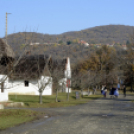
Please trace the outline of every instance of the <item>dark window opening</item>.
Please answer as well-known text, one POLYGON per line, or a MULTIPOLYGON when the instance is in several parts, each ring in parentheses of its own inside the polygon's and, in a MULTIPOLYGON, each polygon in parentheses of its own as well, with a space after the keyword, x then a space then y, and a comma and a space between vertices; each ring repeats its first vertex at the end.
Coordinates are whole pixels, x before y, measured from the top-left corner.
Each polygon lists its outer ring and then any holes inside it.
POLYGON ((27 87, 29 86, 29 81, 25 80, 24 82, 26 88, 27 87))

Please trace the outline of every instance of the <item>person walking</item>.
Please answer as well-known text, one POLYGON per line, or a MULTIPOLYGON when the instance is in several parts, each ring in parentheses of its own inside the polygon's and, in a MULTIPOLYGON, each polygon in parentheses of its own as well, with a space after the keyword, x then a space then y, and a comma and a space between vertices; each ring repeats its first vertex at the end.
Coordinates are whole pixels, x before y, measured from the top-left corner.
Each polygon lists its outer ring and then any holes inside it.
POLYGON ((101 90, 101 95, 103 92, 103 87, 101 90))
POLYGON ((93 93, 95 96, 96 92, 96 87, 93 87, 93 93))
POLYGON ((111 97, 112 99, 114 97, 114 93, 115 89, 116 88, 112 87, 109 94, 111 97))
POLYGON ((124 84, 123 91, 124 97, 126 97, 126 86, 124 84))
POLYGON ((103 94, 106 99, 107 93, 107 88, 105 87, 102 94, 103 94))
POLYGON ((117 99, 119 95, 119 93, 118 88, 116 88, 114 92, 114 95, 117 99))

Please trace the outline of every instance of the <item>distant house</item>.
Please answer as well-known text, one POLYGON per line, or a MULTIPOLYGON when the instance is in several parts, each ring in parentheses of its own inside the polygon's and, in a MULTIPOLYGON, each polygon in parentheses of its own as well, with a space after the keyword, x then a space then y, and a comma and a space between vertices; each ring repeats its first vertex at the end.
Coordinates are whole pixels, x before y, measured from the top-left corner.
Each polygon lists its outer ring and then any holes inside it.
POLYGON ((101 44, 96 44, 96 47, 99 48, 101 47, 101 44))
POLYGON ((85 44, 84 42, 84 46, 87 47, 90 45, 86 42, 85 44))
POLYGON ((85 47, 89 46, 89 44, 83 40, 80 40, 78 43, 85 46, 85 47))
POLYGON ((113 47, 115 45, 113 44, 105 44, 109 47, 113 47))
POLYGON ((40 45, 40 43, 38 42, 32 43, 31 41, 30 45, 40 45))
POLYGON ((127 46, 126 45, 122 45, 122 48, 125 50, 127 50, 127 46))

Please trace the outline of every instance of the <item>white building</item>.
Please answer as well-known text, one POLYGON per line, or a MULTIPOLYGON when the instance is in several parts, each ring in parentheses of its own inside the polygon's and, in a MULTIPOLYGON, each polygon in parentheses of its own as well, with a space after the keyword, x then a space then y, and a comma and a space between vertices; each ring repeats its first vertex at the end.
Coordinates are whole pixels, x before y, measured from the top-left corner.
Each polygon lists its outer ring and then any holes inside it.
POLYGON ((16 95, 14 94, 23 95, 39 95, 39 89, 43 86, 42 90, 43 90, 42 96, 43 95, 52 95, 52 78, 47 76, 46 77, 42 76, 41 76, 39 80, 33 79, 33 80, 31 79, 30 81, 16 80, 12 80, 14 81, 10 80, 6 75, 0 75, 1 78, 3 78, 7 77, 7 78, 4 83, 4 92, 7 92, 5 93, 16 95))
POLYGON ((87 47, 90 45, 86 42, 85 44, 84 42, 84 46, 87 47))
MULTIPOLYGON (((40 72, 41 72, 39 77, 36 75, 40 73, 36 70, 37 66, 34 66, 36 65, 30 63, 30 61, 28 62, 25 57, 25 62, 23 63, 23 59, 22 59, 17 67, 18 70, 11 75, 10 77, 6 75, 0 75, 1 80, 6 78, 6 80, 4 82, 4 92, 0 94, 0 96, 3 96, 0 101, 7 101, 8 99, 8 94, 17 95, 38 95, 40 94, 40 90, 43 90, 42 95, 52 95, 53 93, 53 79, 49 74, 49 70, 45 69, 40 66, 40 72), (33 66, 34 69, 33 70, 35 71, 31 72, 30 72, 33 66), (21 62, 24 64, 23 67, 21 63, 21 62), (26 70, 21 70, 24 68, 26 70), (18 72, 19 69, 20 72, 18 72), (45 70, 42 70, 43 69, 45 70)), ((65 85, 64 87, 64 91, 67 92, 71 92, 70 83, 71 85, 71 76, 70 59, 68 58, 67 57, 66 61, 64 73, 64 78, 59 81, 59 85, 65 85)), ((59 73, 58 71, 57 73, 59 73)))

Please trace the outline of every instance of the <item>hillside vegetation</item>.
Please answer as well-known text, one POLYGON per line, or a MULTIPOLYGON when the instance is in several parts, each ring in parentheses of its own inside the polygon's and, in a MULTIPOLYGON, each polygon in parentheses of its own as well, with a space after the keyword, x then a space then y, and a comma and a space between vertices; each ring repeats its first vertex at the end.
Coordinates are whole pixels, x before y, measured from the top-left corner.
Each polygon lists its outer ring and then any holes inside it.
POLYGON ((120 44, 126 44, 127 41, 130 41, 131 35, 133 34, 134 28, 133 26, 115 25, 107 25, 105 26, 99 26, 79 31, 77 31, 67 32, 62 34, 56 35, 51 35, 38 33, 32 32, 24 32, 16 33, 9 35, 8 36, 8 43, 13 49, 16 55, 19 55, 23 50, 26 44, 34 43, 38 43, 41 45, 32 45, 27 47, 26 51, 37 55, 38 54, 50 54, 55 58, 61 58, 69 56, 71 58, 71 62, 75 62, 78 60, 80 60, 89 56, 91 52, 95 51, 95 46, 86 47, 82 46, 80 42, 82 40, 89 43, 90 44, 115 44, 115 46, 120 46, 120 44))
POLYGON ((134 30, 134 28, 133 26, 115 25, 107 25, 105 26, 99 26, 83 30, 80 31, 68 32, 62 34, 56 35, 51 35, 38 33, 32 32, 23 32, 12 34, 8 36, 8 40, 9 44, 11 44, 12 47, 15 47, 16 45, 20 45, 26 42, 28 43, 33 42, 38 42, 42 44, 47 43, 55 43, 66 44, 67 41, 70 41, 77 44, 78 40, 83 40, 89 43, 90 44, 95 44, 99 43, 103 44, 110 43, 118 43, 125 44, 127 40, 129 40, 134 30))

